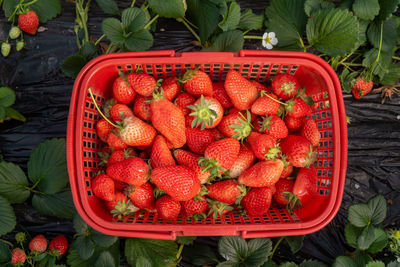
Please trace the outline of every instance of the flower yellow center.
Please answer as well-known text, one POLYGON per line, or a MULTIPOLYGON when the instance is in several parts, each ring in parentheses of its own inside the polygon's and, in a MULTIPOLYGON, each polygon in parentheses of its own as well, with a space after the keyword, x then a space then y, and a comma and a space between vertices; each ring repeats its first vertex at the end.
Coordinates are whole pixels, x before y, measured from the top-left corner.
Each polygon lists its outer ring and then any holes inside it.
POLYGON ((271 38, 267 36, 264 40, 265 40, 266 43, 270 43, 271 42, 271 38))

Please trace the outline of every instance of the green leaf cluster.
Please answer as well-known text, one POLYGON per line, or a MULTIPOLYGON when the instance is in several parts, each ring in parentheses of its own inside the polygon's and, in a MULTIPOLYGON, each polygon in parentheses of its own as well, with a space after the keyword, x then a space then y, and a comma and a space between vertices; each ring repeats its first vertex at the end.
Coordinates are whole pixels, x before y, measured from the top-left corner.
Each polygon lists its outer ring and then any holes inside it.
POLYGON ((0 123, 5 122, 3 121, 13 119, 25 122, 26 118, 16 110, 10 107, 14 104, 16 99, 16 95, 14 91, 8 87, 0 87, 0 123))
MULTIPOLYGON (((2 0, 2 6, 4 13, 7 18, 11 17, 16 9, 20 10, 21 8, 25 10, 30 9, 34 10, 38 16, 40 23, 45 23, 49 20, 54 18, 61 13, 61 5, 59 0, 42 0, 22 2, 19 0, 2 0)), ((1 0, 0 3, 1 6, 1 0)))

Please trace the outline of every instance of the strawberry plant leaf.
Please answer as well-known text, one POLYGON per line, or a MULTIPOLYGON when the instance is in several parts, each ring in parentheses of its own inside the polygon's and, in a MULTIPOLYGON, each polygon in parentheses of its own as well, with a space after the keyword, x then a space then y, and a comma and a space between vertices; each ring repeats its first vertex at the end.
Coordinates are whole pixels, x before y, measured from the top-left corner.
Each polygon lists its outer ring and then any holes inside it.
MULTIPOLYGON (((8 107, 4 107, 5 115, 5 120, 12 119, 18 120, 24 122, 26 121, 26 118, 20 113, 16 110, 12 108, 8 107)), ((1 119, 0 121, 1 123, 1 119)))
POLYGON ((358 42, 356 46, 357 48, 361 45, 365 43, 367 40, 367 34, 366 34, 368 26, 369 26, 370 22, 371 21, 366 20, 358 19, 359 24, 358 35, 358 42))
POLYGON ((8 87, 0 87, 0 106, 8 107, 14 104, 16 97, 16 95, 14 91, 8 87))
POLYGON ((358 41, 358 22, 356 17, 352 15, 349 11, 336 8, 337 9, 322 9, 314 13, 307 23, 307 38, 310 44, 320 51, 331 56, 341 56, 352 51, 358 41))
POLYGON ((368 262, 372 261, 372 259, 365 251, 357 250, 355 251, 354 260, 357 266, 365 266, 368 262))
POLYGON ((96 0, 97 5, 99 6, 104 13, 111 15, 116 15, 120 14, 120 12, 117 4, 116 1, 112 0, 96 0))
POLYGON ((79 51, 79 54, 83 56, 87 60, 88 60, 92 59, 96 57, 98 53, 98 50, 95 44, 91 42, 85 42, 82 46, 79 51))
POLYGON ((45 23, 49 20, 53 19, 54 18, 61 13, 61 5, 59 0, 39 0, 33 4, 29 6, 32 9, 36 12, 39 19, 40 23, 45 23))
POLYGON ((347 242, 350 246, 354 248, 358 248, 357 241, 362 232, 362 228, 360 228, 356 227, 350 223, 348 223, 345 227, 345 237, 347 242))
POLYGON ((326 8, 333 8, 335 7, 334 3, 331 2, 327 0, 306 0, 304 6, 305 13, 309 16, 311 16, 312 13, 318 10, 326 8))
POLYGON ((304 260, 303 262, 299 264, 299 267, 325 267, 326 265, 319 261, 315 260, 304 260))
POLYGON ((241 266, 240 263, 233 261, 224 261, 226 262, 222 262, 217 265, 217 267, 237 267, 241 266))
POLYGON ((384 22, 378 21, 377 20, 372 22, 369 27, 367 33, 368 39, 369 41, 374 47, 379 49, 380 45, 381 26, 381 22, 383 24, 382 43, 381 48, 382 51, 389 52, 393 49, 396 43, 397 37, 396 28, 396 24, 393 18, 390 18, 384 22))
POLYGON ((0 220, 0 236, 8 233, 12 231, 14 228, 16 224, 16 219, 13 208, 6 198, 2 196, 0 196, 0 215, 1 213, 0 220))
POLYGON ((248 243, 248 254, 243 263, 244 263, 245 266, 260 266, 265 262, 267 261, 270 254, 271 254, 272 248, 272 243, 270 239, 268 238, 254 238, 256 239, 251 239, 248 243))
POLYGON ((392 16, 392 14, 397 10, 399 3, 400 5, 400 0, 379 0, 380 9, 379 16, 380 20, 384 21, 392 16))
POLYGON ((249 252, 248 244, 246 242, 243 238, 236 236, 224 236, 219 240, 218 247, 219 252, 227 261, 239 262, 248 256, 249 252))
POLYGON ((1 241, 0 242, 0 263, 5 263, 10 261, 11 259, 11 251, 8 245, 1 241))
POLYGON ((0 122, 3 122, 6 118, 6 112, 4 107, 2 106, 0 106, 0 122))
POLYGON ((378 50, 377 48, 373 48, 365 53, 364 56, 362 63, 363 66, 372 68, 372 70, 373 74, 378 75, 382 80, 389 71, 389 67, 391 63, 392 53, 381 51, 377 64, 374 64, 374 63, 378 57, 378 50))
POLYGON ((179 244, 188 245, 192 245, 194 241, 198 237, 192 236, 178 236, 177 239, 177 243, 179 244))
POLYGON ((388 71, 383 77, 380 82, 384 85, 392 85, 396 83, 400 78, 400 65, 398 64, 392 63, 389 65, 389 69, 388 71))
POLYGON ((18 0, 4 0, 3 4, 3 8, 5 15, 7 18, 11 16, 16 7, 20 1, 18 0))
POLYGON ((101 24, 102 30, 103 32, 110 41, 114 43, 122 43, 125 41, 124 30, 121 21, 115 18, 107 18, 102 21, 102 26, 101 24))
POLYGON ((64 188, 65 188, 69 181, 68 176, 66 158, 66 146, 65 139, 59 139, 53 138, 42 143, 34 149, 30 156, 27 166, 29 179, 30 179, 32 183, 37 184, 36 188, 45 193, 52 194, 59 192, 64 188))
POLYGON ((188 5, 187 13, 188 17, 199 29, 199 36, 202 44, 204 44, 210 36, 215 30, 218 24, 219 18, 219 10, 216 3, 212 1, 208 0, 187 0, 187 7, 188 5))
POLYGON ((30 196, 30 192, 28 188, 28 181, 26 176, 19 166, 8 162, 2 161, 0 164, 0 195, 6 198, 12 203, 23 203, 30 196))
MULTIPOLYGON (((279 267, 298 267, 298 265, 296 263, 292 262, 286 262, 284 263, 279 265, 279 267)), ((262 266, 265 267, 267 266, 262 266)))
POLYGON ((306 25, 307 19, 306 14, 304 10, 304 0, 274 0, 270 2, 270 4, 265 10, 265 14, 267 19, 265 23, 267 28, 268 32, 275 32, 277 37, 278 41, 277 47, 284 49, 293 50, 302 50, 300 39, 302 36, 306 25))
POLYGON ((336 258, 332 266, 335 267, 357 267, 357 266, 353 259, 347 256, 340 256, 336 258))
POLYGON ((262 14, 258 15, 253 13, 251 9, 248 9, 241 13, 240 17, 240 21, 238 26, 240 29, 249 30, 261 30, 263 25, 264 15, 262 14))
POLYGON ((358 248, 362 250, 366 250, 371 245, 374 240, 374 228, 372 225, 368 225, 368 226, 364 228, 361 234, 358 238, 357 240, 357 244, 358 248))
POLYGON ((342 88, 345 92, 350 93, 351 93, 351 88, 358 74, 357 72, 351 72, 347 69, 344 69, 340 75, 340 79, 342 88))
POLYGON ((355 14, 358 17, 365 20, 373 20, 375 16, 379 14, 380 7, 379 5, 379 1, 377 0, 355 0, 352 7, 355 14))
POLYGON ((240 20, 241 15, 240 12, 240 7, 236 2, 232 2, 230 5, 229 9, 226 14, 223 15, 223 19, 218 25, 223 31, 227 31, 234 30, 238 27, 240 20))
POLYGON ((103 234, 93 229, 91 229, 92 236, 91 234, 92 239, 97 246, 107 248, 113 245, 118 239, 119 238, 115 236, 111 236, 103 234))
POLYGON ((142 29, 145 25, 147 21, 146 15, 144 11, 142 9, 136 8, 128 8, 123 10, 121 18, 124 29, 128 29, 132 32, 136 32, 142 29))
POLYGON ((72 195, 70 189, 66 189, 62 191, 55 194, 34 194, 32 200, 32 206, 39 212, 45 215, 58 217, 63 218, 72 219, 75 214, 75 208, 72 199, 72 195))
POLYGON ((104 252, 101 252, 94 266, 99 267, 116 267, 114 259, 110 252, 106 251, 102 251, 104 252))
POLYGON ((348 219, 350 223, 357 227, 365 227, 370 224, 372 217, 372 212, 369 207, 366 204, 363 203, 359 204, 351 205, 348 210, 348 219))
POLYGON ((190 246, 185 246, 183 250, 182 254, 188 261, 189 262, 195 265, 201 266, 210 265, 214 264, 218 262, 217 257, 212 249, 208 246, 203 244, 199 244, 195 243, 194 245, 190 246))
POLYGON ((86 235, 87 231, 89 228, 89 227, 84 220, 80 217, 78 213, 77 212, 73 219, 73 224, 75 231, 79 234, 81 234, 86 235))
POLYGON ((128 50, 131 51, 143 51, 147 50, 152 47, 154 40, 152 34, 147 30, 141 30, 141 31, 133 33, 126 39, 125 44, 128 50))
POLYGON ((394 261, 390 262, 387 266, 388 267, 400 267, 400 263, 396 261, 394 261))
POLYGON ((300 235, 302 236, 289 236, 285 237, 285 239, 289 245, 290 248, 292 253, 294 254, 298 252, 302 247, 303 245, 304 235, 300 235))
POLYGON ((388 241, 388 237, 385 231, 379 228, 375 228, 374 233, 374 239, 372 243, 367 250, 371 253, 376 253, 380 251, 385 247, 386 247, 388 241))
POLYGON ((69 266, 74 267, 88 267, 92 266, 89 261, 88 261, 81 259, 79 255, 76 247, 75 242, 72 242, 71 246, 72 247, 68 248, 67 262, 69 266))
POLYGON ((139 267, 152 267, 150 260, 142 256, 139 256, 136 261, 136 265, 134 266, 139 267))
POLYGON ((387 207, 385 198, 381 195, 376 195, 367 202, 367 204, 372 213, 372 219, 371 221, 374 226, 377 226, 383 222, 386 217, 387 207))
POLYGON ((364 266, 367 267, 385 267, 385 264, 381 261, 373 261, 368 263, 364 266))
POLYGON ((148 5, 149 3, 149 6, 152 10, 154 12, 162 17, 171 18, 182 18, 185 16, 186 6, 185 0, 149 0, 148 5))
POLYGON ((86 65, 87 61, 85 57, 77 54, 78 55, 72 55, 65 59, 61 65, 61 69, 63 73, 67 76, 71 78, 76 78, 82 68, 86 65))
POLYGON ((127 238, 125 245, 125 253, 128 264, 134 265, 138 257, 143 256, 151 261, 152 266, 166 267, 171 265, 175 261, 178 250, 176 243, 172 241, 162 240, 149 239, 131 238, 127 238))
POLYGON ((204 49, 204 51, 226 52, 239 52, 239 50, 243 48, 244 38, 243 39, 243 34, 242 32, 238 30, 233 30, 235 31, 230 31, 224 32, 218 35, 215 39, 210 48, 204 49))
POLYGON ((91 237, 83 236, 79 236, 72 242, 74 242, 77 249, 78 254, 81 259, 86 260, 90 258, 93 255, 95 247, 93 241, 89 238, 91 237))

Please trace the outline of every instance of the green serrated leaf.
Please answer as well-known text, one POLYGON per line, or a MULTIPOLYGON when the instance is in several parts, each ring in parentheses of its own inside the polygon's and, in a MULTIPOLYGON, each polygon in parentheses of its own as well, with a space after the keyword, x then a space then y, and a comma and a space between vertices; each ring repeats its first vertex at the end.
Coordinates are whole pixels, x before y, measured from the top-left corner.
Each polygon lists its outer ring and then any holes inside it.
POLYGON ((192 245, 195 239, 196 241, 197 237, 195 236, 178 236, 176 240, 178 244, 188 245, 192 245))
POLYGON ((226 262, 222 262, 218 264, 217 263, 217 267, 237 267, 241 266, 240 263, 232 261, 224 261, 226 262))
POLYGON ((309 16, 316 11, 317 11, 324 8, 333 8, 335 7, 334 3, 331 2, 327 0, 306 0, 304 6, 305 13, 309 16))
POLYGON ((219 240, 218 245, 218 250, 222 257, 229 261, 239 262, 248 255, 248 246, 246 242, 243 238, 236 236, 224 236, 219 240))
POLYGON ((131 51, 143 51, 147 50, 152 47, 153 43, 153 37, 151 33, 147 30, 141 30, 141 31, 133 33, 126 39, 125 44, 128 50, 131 51))
POLYGON ((103 32, 110 41, 119 44, 119 43, 123 43, 125 40, 123 25, 122 25, 121 21, 115 18, 107 18, 102 21, 102 26, 101 24, 102 30, 103 32))
POLYGON ((128 263, 134 265, 138 257, 143 256, 151 260, 152 266, 167 267, 171 265, 175 261, 178 250, 176 243, 172 241, 162 240, 149 239, 131 238, 127 238, 125 245, 125 255, 128 263))
POLYGON ((67 76, 71 78, 76 78, 82 68, 86 65, 87 61, 85 57, 77 54, 78 55, 72 55, 65 59, 61 65, 61 69, 63 73, 67 76))
POLYGON ((138 8, 128 8, 123 10, 121 18, 124 29, 128 29, 131 32, 136 32, 143 29, 146 24, 147 20, 145 12, 142 9, 138 8))
POLYGON ((118 15, 119 13, 119 9, 117 4, 116 1, 112 0, 96 0, 96 2, 100 8, 101 8, 104 13, 111 15, 118 15))
POLYGON ((1 241, 0 242, 0 263, 5 263, 10 261, 11 259, 11 251, 8 245, 1 241))
POLYGON ((342 87, 343 90, 348 93, 351 93, 351 88, 356 78, 359 74, 356 72, 352 72, 350 73, 348 69, 344 69, 341 74, 340 77, 340 79, 342 87))
POLYGON ((385 198, 381 195, 376 195, 367 202, 368 207, 369 207, 372 212, 372 223, 374 226, 378 226, 379 224, 383 222, 386 217, 387 210, 387 206, 385 198))
POLYGON ((358 19, 359 26, 358 33, 358 42, 356 46, 357 48, 361 45, 365 43, 367 40, 367 29, 371 21, 358 19))
POLYGON ((75 214, 75 208, 72 199, 72 195, 70 189, 66 189, 62 191, 55 194, 47 195, 48 194, 41 195, 43 194, 34 194, 32 201, 32 206, 39 212, 45 215, 58 217, 63 218, 72 219, 75 214))
POLYGON ((395 84, 399 81, 400 77, 400 65, 398 64, 392 63, 389 65, 389 69, 388 71, 383 77, 380 82, 384 85, 391 85, 395 84))
POLYGON ((340 256, 336 258, 332 266, 335 267, 357 267, 357 266, 353 259, 347 256, 340 256))
POLYGON ((32 9, 37 13, 40 23, 44 23, 56 17, 61 13, 61 5, 59 0, 39 0, 33 4, 29 6, 32 9))
POLYGON ((304 236, 302 235, 300 236, 289 236, 285 237, 285 239, 289 245, 292 253, 294 254, 298 252, 302 248, 303 244, 304 236))
POLYGON ((372 216, 372 212, 366 204, 362 203, 361 204, 357 204, 353 205, 350 206, 348 212, 348 219, 350 223, 357 227, 364 227, 370 224, 371 222, 372 216))
POLYGON ((217 262, 217 257, 212 249, 208 246, 203 244, 199 244, 195 243, 194 245, 190 246, 185 246, 183 250, 182 254, 189 263, 199 266, 202 266, 214 264, 217 262))
POLYGON ((8 87, 0 87, 0 106, 7 107, 8 107, 14 104, 16 97, 16 95, 14 91, 8 87))
POLYGON ((354 260, 357 266, 365 266, 368 262, 372 261, 372 259, 365 251, 357 250, 355 251, 354 260))
POLYGON ((67 262, 69 266, 74 267, 90 267, 94 265, 90 265, 90 262, 85 260, 81 259, 75 246, 75 243, 73 242, 70 248, 68 248, 67 262))
POLYGON ((98 52, 97 48, 95 44, 91 42, 85 42, 80 49, 79 54, 86 58, 88 60, 95 58, 97 56, 98 52))
POLYGON ((114 259, 110 252, 106 251, 102 251, 104 252, 101 252, 94 266, 99 267, 116 267, 114 259))
POLYGON ((396 28, 396 24, 393 18, 386 20, 384 23, 379 21, 375 21, 371 23, 368 29, 367 34, 369 42, 376 48, 379 48, 380 46, 381 27, 381 23, 383 23, 382 41, 381 48, 382 51, 388 52, 392 51, 396 43, 397 37, 396 28))
POLYGON ((356 17, 346 10, 336 8, 334 9, 323 9, 316 12, 313 15, 309 20, 307 24, 307 37, 310 44, 320 51, 331 56, 342 56, 352 51, 355 47, 358 41, 358 22, 356 17))
POLYGON ((216 3, 209 0, 187 0, 187 8, 188 6, 187 12, 188 18, 198 27, 199 35, 202 44, 204 44, 211 35, 215 30, 218 24, 219 20, 219 10, 216 3))
POLYGON ((42 253, 33 257, 33 260, 39 262, 46 261, 48 260, 44 258, 49 257, 49 254, 45 252, 43 253, 42 253))
POLYGON ((3 7, 4 13, 7 18, 11 16, 14 11, 16 6, 19 4, 20 0, 4 0, 3 5, 3 7))
POLYGON ((139 256, 136 261, 135 266, 138 267, 152 267, 151 262, 150 260, 142 256, 139 256))
POLYGON ((215 39, 212 45, 209 49, 205 49, 206 51, 225 52, 237 52, 241 49, 243 48, 244 39, 243 34, 242 32, 238 30, 233 30, 235 31, 230 31, 224 32, 218 35, 215 39))
POLYGON ((80 258, 84 260, 87 260, 93 255, 95 247, 93 241, 89 238, 91 237, 83 236, 78 236, 76 240, 74 240, 75 245, 80 258))
POLYGON ((355 226, 350 223, 348 223, 345 227, 345 237, 347 242, 350 246, 354 248, 358 248, 357 241, 362 232, 362 228, 355 227, 355 226))
POLYGON ((246 9, 248 10, 243 11, 240 16, 240 21, 238 26, 240 29, 247 30, 261 30, 263 26, 264 15, 262 14, 258 15, 253 13, 251 9, 246 9))
POLYGON ((298 265, 296 263, 292 262, 286 262, 280 265, 278 266, 280 267, 298 267, 298 265))
POLYGON ((66 146, 65 139, 58 139, 54 138, 54 139, 47 140, 35 148, 31 154, 27 165, 29 178, 32 183, 37 184, 36 188, 45 193, 52 194, 59 192, 67 186, 69 180, 68 175, 66 157, 66 146))
POLYGON ((171 18, 184 18, 186 9, 185 4, 185 0, 149 0, 149 6, 152 10, 154 12, 162 17, 171 18))
POLYGON ((380 7, 379 5, 379 1, 377 0, 355 0, 352 7, 355 14, 357 16, 362 19, 367 20, 373 20, 375 16, 379 14, 380 7))
POLYGON ((86 234, 86 233, 89 228, 89 227, 86 223, 80 216, 77 212, 73 219, 73 224, 75 231, 79 234, 87 235, 86 234))
POLYGON ((345 9, 349 10, 351 9, 354 2, 354 0, 344 0, 340 1, 340 3, 338 7, 342 9, 345 9))
POLYGON ((93 229, 91 229, 92 235, 92 239, 95 243, 98 246, 102 247, 107 248, 113 245, 118 239, 118 237, 114 236, 106 235, 97 231, 93 229))
POLYGON ((384 21, 392 16, 392 12, 393 13, 397 10, 399 3, 400 5, 400 0, 379 0, 380 9, 379 16, 380 20, 384 21))
POLYGON ((223 31, 227 31, 234 30, 238 27, 240 20, 241 15, 240 12, 240 7, 236 2, 232 2, 226 15, 224 15, 223 20, 218 24, 219 26, 223 31))
POLYGON ((385 267, 385 264, 381 261, 372 261, 365 265, 365 267, 385 267))
POLYGON ((4 107, 5 115, 5 120, 12 119, 18 120, 24 122, 26 121, 26 118, 20 113, 16 110, 12 108, 8 107, 4 107))
POLYGON ((0 235, 3 235, 8 233, 12 231, 14 228, 16 224, 16 219, 13 208, 10 204, 7 199, 2 196, 0 196, 0 215, 1 213, 0 220, 0 235))
POLYGON ((364 250, 368 249, 373 242, 374 240, 374 232, 375 228, 371 225, 368 225, 368 226, 364 228, 361 234, 358 238, 357 241, 357 245, 359 249, 364 250))
POLYGON ((0 195, 6 198, 11 203, 23 203, 30 196, 30 192, 28 188, 28 181, 26 176, 19 166, 8 162, 2 161, 0 164, 0 195))
POLYGON ((271 254, 272 248, 272 241, 268 238, 254 238, 256 239, 251 239, 248 243, 248 255, 243 262, 245 266, 260 266, 265 262, 267 261, 270 254, 271 254))
POLYGON ((373 74, 377 75, 382 79, 389 71, 389 67, 391 62, 392 54, 387 52, 381 51, 380 55, 377 48, 373 48, 364 54, 364 58, 362 62, 362 65, 366 67, 372 68, 372 70, 373 74), (376 59, 378 58, 378 54, 379 54, 379 58, 377 64, 375 64, 376 59))
POLYGON ((374 239, 371 245, 369 246, 368 251, 368 252, 372 253, 376 253, 380 251, 384 248, 385 248, 388 241, 388 237, 385 231, 379 228, 375 228, 374 233, 374 239))
POLYGON ((306 260, 302 262, 299 266, 300 267, 325 267, 326 265, 319 261, 315 260, 306 260))

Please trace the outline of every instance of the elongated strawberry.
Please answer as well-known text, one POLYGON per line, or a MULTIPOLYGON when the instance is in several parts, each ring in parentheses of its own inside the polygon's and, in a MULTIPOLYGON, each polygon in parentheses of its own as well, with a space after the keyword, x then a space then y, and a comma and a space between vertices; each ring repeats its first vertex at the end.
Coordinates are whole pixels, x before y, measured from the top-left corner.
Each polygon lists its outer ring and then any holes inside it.
POLYGON ((272 93, 268 93, 264 91, 262 91, 260 97, 253 103, 251 107, 251 111, 253 114, 260 115, 275 115, 278 111, 280 107, 280 104, 278 99, 277 96, 272 93))
POLYGON ((241 202, 241 204, 244 208, 247 214, 251 216, 260 216, 266 214, 267 214, 268 210, 270 207, 273 193, 270 187, 262 187, 260 188, 253 188, 250 190, 248 192, 244 197, 241 202))
POLYGON ((155 139, 153 144, 150 159, 152 169, 153 168, 168 166, 173 166, 175 165, 175 161, 166 143, 166 141, 164 137, 160 135, 158 135, 155 139))
POLYGON ((157 215, 166 220, 171 220, 176 219, 179 215, 181 209, 181 205, 179 201, 175 200, 171 197, 167 195, 164 195, 157 199, 156 203, 157 215))
POLYGON ((27 12, 19 15, 18 18, 18 25, 22 31, 23 31, 32 35, 36 34, 39 23, 39 19, 35 11, 31 10, 27 12))
POLYGON ((365 80, 364 78, 360 77, 358 77, 354 83, 352 87, 352 92, 354 96, 356 99, 360 99, 371 91, 373 87, 373 81, 371 80, 365 80))
POLYGON ((229 175, 233 178, 237 178, 238 177, 246 170, 251 166, 252 166, 256 157, 255 156, 249 145, 249 144, 246 143, 241 145, 238 157, 237 158, 232 166, 229 171, 229 175))
POLYGON ((187 129, 186 127, 186 134, 187 144, 190 150, 195 153, 200 154, 204 154, 205 151, 208 145, 214 142, 215 140, 213 133, 207 130, 201 130, 197 128, 192 128, 188 127, 187 129))
POLYGON ((152 126, 136 117, 132 116, 124 119, 121 127, 119 130, 119 135, 122 141, 126 144, 130 146, 147 146, 152 144, 154 139, 156 135, 156 130, 152 126))
POLYGON ((287 205, 288 203, 287 193, 290 192, 292 192, 294 184, 294 180, 282 179, 281 179, 275 184, 276 192, 273 197, 276 202, 282 205, 287 205))
POLYGON ((133 111, 137 117, 138 117, 143 120, 147 121, 151 120, 151 114, 150 103, 148 103, 148 98, 141 96, 137 96, 134 102, 133 109, 133 111))
POLYGON ((258 95, 257 89, 252 83, 242 76, 237 71, 231 70, 227 74, 225 82, 225 89, 231 100, 234 106, 239 110, 246 110, 251 108, 251 106, 256 99, 258 95))
POLYGON ((113 216, 113 217, 117 217, 118 219, 122 219, 124 215, 125 216, 130 215, 135 212, 139 210, 139 208, 134 206, 130 201, 126 195, 119 191, 116 191, 115 196, 113 201, 106 201, 106 206, 107 208, 113 216))
POLYGON ((200 70, 187 70, 181 80, 181 82, 183 82, 184 89, 190 94, 194 96, 202 96, 200 95, 208 96, 212 96, 213 92, 213 89, 211 80, 209 76, 204 72, 200 70))
POLYGON ((230 212, 233 211, 234 208, 230 205, 226 203, 211 199, 207 199, 208 205, 208 216, 212 216, 215 219, 217 219, 230 212))
POLYGON ((135 97, 136 93, 134 89, 129 83, 127 80, 126 74, 122 73, 121 73, 119 77, 117 77, 112 86, 113 96, 116 101, 121 104, 127 104, 131 102, 135 97))
POLYGON ((203 184, 207 183, 210 177, 210 172, 208 171, 203 172, 203 166, 202 168, 199 164, 199 160, 201 156, 191 152, 183 150, 184 149, 178 149, 174 151, 174 155, 178 163, 178 164, 189 167, 190 168, 195 172, 196 176, 200 182, 202 184, 203 184))
POLYGON ((155 128, 170 142, 171 142, 174 148, 179 148, 183 146, 186 142, 185 123, 185 119, 184 115, 180 109, 168 100, 159 95, 153 94, 153 102, 151 102, 151 120, 155 128))
POLYGON ((235 180, 224 180, 226 181, 217 182, 211 185, 206 186, 208 193, 207 195, 221 202, 227 203, 228 204, 232 204, 239 203, 240 201, 246 193, 246 189, 243 185, 239 185, 235 180))
POLYGON ((203 171, 210 171, 211 175, 214 177, 218 176, 231 168, 238 156, 240 149, 240 144, 237 139, 231 138, 226 138, 221 140, 213 142, 207 147, 205 151, 204 156, 199 162, 200 166, 204 167, 203 171))
POLYGON ((304 121, 304 117, 302 117, 296 118, 289 115, 287 115, 286 117, 285 115, 284 121, 289 131, 294 132, 296 132, 301 129, 302 126, 304 121))
POLYGON ((129 158, 124 160, 120 162, 115 163, 107 167, 106 171, 107 175, 114 179, 124 182, 128 184, 139 186, 143 184, 147 181, 148 177, 149 167, 142 159, 135 157, 133 158, 129 158))
POLYGON ((261 119, 260 126, 260 130, 276 139, 279 139, 286 138, 288 134, 288 130, 284 122, 281 118, 276 115, 268 115, 270 116, 262 117, 261 119))
POLYGON ((155 201, 153 189, 150 183, 146 182, 140 186, 132 186, 134 185, 128 186, 125 190, 126 194, 130 199, 132 204, 137 207, 141 209, 154 209, 155 207, 155 201))
POLYGON ((256 81, 252 80, 253 81, 249 81, 256 87, 258 93, 261 93, 263 91, 270 93, 272 92, 271 86, 265 86, 262 84, 256 81))
POLYGON ((320 134, 316 123, 313 119, 309 118, 310 119, 306 119, 301 130, 300 134, 304 137, 311 142, 312 146, 314 147, 318 146, 320 139, 320 134))
POLYGON ((157 82, 156 81, 153 77, 147 74, 141 73, 131 73, 127 75, 127 80, 131 86, 136 92, 137 93, 143 96, 151 96, 156 87, 157 82))
POLYGON ((189 114, 191 111, 187 106, 191 105, 196 102, 196 99, 191 95, 187 93, 183 92, 177 95, 174 101, 174 103, 180 110, 181 108, 182 113, 185 115, 189 114))
POLYGON ((299 87, 299 84, 296 78, 294 76, 284 73, 286 74, 280 74, 274 77, 273 81, 272 82, 272 88, 274 93, 283 100, 286 100, 292 98, 296 93, 299 87))
POLYGON ((281 141, 280 145, 282 153, 283 153, 287 156, 287 160, 295 167, 307 167, 311 165, 316 159, 316 152, 312 148, 312 144, 305 138, 301 136, 290 135, 281 141))
POLYGON ((202 196, 201 199, 197 200, 193 198, 187 201, 182 201, 181 203, 180 201, 182 214, 186 217, 192 217, 196 220, 198 220, 206 217, 207 205, 206 197, 202 196))
POLYGON ((243 112, 241 112, 235 113, 224 116, 221 121, 218 127, 218 128, 221 132, 221 133, 227 137, 232 137, 237 139, 241 141, 248 137, 251 132, 252 128, 250 111, 249 113, 248 110, 245 116, 243 112))
POLYGON ((210 97, 204 97, 202 94, 200 98, 192 105, 186 106, 193 111, 188 115, 195 117, 191 124, 192 128, 200 126, 202 130, 203 129, 208 128, 213 128, 217 126, 220 122, 224 114, 224 109, 216 98, 210 97))
POLYGON ((115 122, 121 121, 125 118, 132 117, 134 116, 132 111, 127 105, 123 104, 114 104, 110 110, 110 114, 112 118, 115 122))
POLYGON ((251 147, 253 151, 255 156, 259 159, 263 160, 264 159, 274 159, 279 155, 280 151, 279 147, 277 145, 275 138, 269 135, 263 134, 259 134, 253 131, 250 135, 248 140, 251 147))
POLYGON ((299 118, 304 117, 310 115, 312 111, 310 106, 302 99, 298 97, 296 97, 292 99, 287 101, 286 104, 285 109, 286 107, 286 113, 291 116, 295 118, 299 118))
POLYGON ((213 97, 217 99, 220 103, 223 108, 226 109, 232 107, 233 104, 232 103, 227 93, 226 92, 224 85, 224 82, 216 82, 218 83, 213 83, 213 97))
POLYGON ((112 127, 105 119, 100 119, 96 124, 96 131, 98 136, 103 142, 107 142, 108 137, 111 131, 112 127))
POLYGON ((161 167, 153 169, 151 174, 151 178, 154 184, 159 188, 164 191, 169 195, 176 201, 186 201, 192 198, 199 192, 200 188, 200 182, 197 178, 195 172, 191 168, 184 166, 168 166, 166 167, 161 167))
POLYGON ((163 91, 163 96, 170 101, 172 101, 178 93, 179 92, 181 88, 177 81, 177 78, 172 76, 167 78, 162 82, 161 87, 163 91))
POLYGON ((98 174, 92 181, 92 190, 96 197, 103 199, 107 201, 112 201, 114 197, 115 191, 114 181, 108 175, 104 174, 98 174))
POLYGON ((315 168, 311 164, 310 168, 303 168, 299 171, 295 182, 293 187, 293 191, 285 194, 288 201, 288 210, 292 210, 305 205, 313 198, 317 191, 317 173, 315 168))
POLYGON ((279 179, 283 169, 283 162, 280 160, 269 160, 267 161, 261 161, 257 163, 242 173, 238 178, 238 182, 247 186, 254 187, 260 187, 271 186, 275 184, 279 179))
POLYGON ((123 142, 121 138, 118 134, 114 133, 118 131, 118 129, 116 128, 112 130, 108 136, 107 141, 108 146, 112 149, 115 150, 119 150, 127 148, 129 146, 124 142, 123 142))

